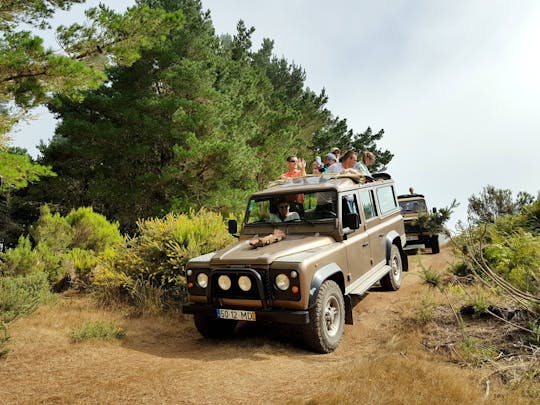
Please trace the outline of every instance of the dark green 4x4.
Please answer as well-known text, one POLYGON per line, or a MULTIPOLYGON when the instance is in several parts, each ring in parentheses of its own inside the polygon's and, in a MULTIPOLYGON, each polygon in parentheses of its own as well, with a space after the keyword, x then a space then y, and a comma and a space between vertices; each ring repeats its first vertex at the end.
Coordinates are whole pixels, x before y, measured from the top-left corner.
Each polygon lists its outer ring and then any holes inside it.
MULTIPOLYGON (((418 219, 421 215, 430 215, 428 210, 424 195, 420 194, 412 193, 398 196, 398 201, 401 208, 401 213, 404 219, 406 238, 407 240, 405 248, 407 250, 417 249, 421 247, 430 248, 433 254, 437 254, 440 250, 439 235, 421 226, 418 219)), ((436 208, 433 208, 433 213, 436 213, 436 208)))

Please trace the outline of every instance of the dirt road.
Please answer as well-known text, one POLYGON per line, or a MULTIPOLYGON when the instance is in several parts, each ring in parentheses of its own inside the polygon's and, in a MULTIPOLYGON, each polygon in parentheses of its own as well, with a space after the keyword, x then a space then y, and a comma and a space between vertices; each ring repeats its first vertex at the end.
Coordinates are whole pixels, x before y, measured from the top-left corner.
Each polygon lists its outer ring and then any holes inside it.
MULTIPOLYGON (((97 308, 88 298, 66 297, 54 306, 41 308, 30 317, 15 322, 10 329, 12 337, 11 350, 6 360, 0 361, 0 403, 13 404, 48 403, 131 403, 244 404, 321 403, 361 402, 369 403, 408 403, 406 394, 414 392, 414 383, 431 385, 417 388, 414 403, 433 403, 437 376, 456 374, 457 368, 429 358, 421 347, 418 336, 401 333, 401 319, 415 309, 425 288, 420 282, 418 261, 435 269, 445 268, 450 255, 444 248, 441 254, 410 257, 410 269, 399 292, 370 291, 354 307, 354 325, 347 325, 342 343, 334 353, 325 355, 314 354, 293 343, 279 332, 242 327, 233 339, 218 342, 205 340, 199 336, 188 316, 180 315, 176 318, 127 318, 121 311, 107 311, 97 308), (85 320, 113 320, 126 329, 127 336, 119 342, 94 342, 72 343, 68 332, 85 320), (352 385, 365 398, 349 398, 352 385)), ((470 384, 465 375, 454 384, 470 384)), ((441 393, 445 390, 444 385, 454 383, 441 381, 441 393)), ((453 397, 447 403, 460 398, 453 397)))

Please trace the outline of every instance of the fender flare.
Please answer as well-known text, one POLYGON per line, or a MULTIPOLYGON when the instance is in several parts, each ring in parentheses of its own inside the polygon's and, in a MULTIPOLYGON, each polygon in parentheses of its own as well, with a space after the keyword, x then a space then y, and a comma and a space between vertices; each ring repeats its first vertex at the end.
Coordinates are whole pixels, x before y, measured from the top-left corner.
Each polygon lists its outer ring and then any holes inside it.
POLYGON ((406 271, 408 270, 408 263, 407 258, 403 250, 402 241, 401 235, 394 230, 391 230, 386 236, 385 244, 385 248, 386 264, 390 264, 391 250, 394 240, 399 239, 400 243, 397 246, 399 250, 402 259, 403 265, 403 270, 406 271))
POLYGON ((324 266, 317 270, 313 276, 310 287, 309 292, 309 299, 308 308, 312 308, 315 304, 318 294, 320 288, 323 282, 329 278, 333 275, 337 273, 342 273, 342 269, 335 263, 333 262, 324 266))

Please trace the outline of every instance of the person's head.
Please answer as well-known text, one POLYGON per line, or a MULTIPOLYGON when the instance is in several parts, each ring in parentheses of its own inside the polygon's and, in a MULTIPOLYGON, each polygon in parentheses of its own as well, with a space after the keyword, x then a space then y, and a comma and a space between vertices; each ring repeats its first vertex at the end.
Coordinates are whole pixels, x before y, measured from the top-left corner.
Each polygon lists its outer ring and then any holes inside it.
POLYGON ((294 155, 292 155, 287 157, 287 166, 289 170, 293 170, 296 169, 297 165, 298 158, 294 155))
POLYGON ((337 147, 333 147, 330 152, 331 153, 335 155, 337 159, 336 161, 340 159, 339 158, 341 154, 341 152, 339 148, 337 147))
POLYGON ((336 156, 332 153, 328 153, 328 154, 324 156, 324 162, 325 166, 333 164, 337 162, 337 160, 336 156))
POLYGON ((409 192, 410 194, 414 194, 414 189, 411 185, 411 187, 409 187, 409 192))
POLYGON ((362 151, 362 161, 367 167, 372 166, 375 162, 375 156, 372 152, 368 151, 364 151, 363 153, 362 151))
POLYGON ((277 204, 278 212, 279 216, 282 220, 286 218, 289 213, 290 205, 289 201, 282 199, 280 199, 277 204))
POLYGON ((341 162, 344 169, 347 169, 352 168, 356 165, 358 157, 358 156, 357 152, 350 150, 345 153, 341 159, 341 162))

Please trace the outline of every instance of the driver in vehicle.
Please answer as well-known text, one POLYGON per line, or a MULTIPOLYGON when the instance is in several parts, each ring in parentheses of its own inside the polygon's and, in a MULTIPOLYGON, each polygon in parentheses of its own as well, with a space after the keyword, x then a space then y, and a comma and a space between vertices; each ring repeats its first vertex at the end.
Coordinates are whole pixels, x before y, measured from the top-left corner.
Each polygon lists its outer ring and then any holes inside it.
POLYGON ((277 211, 278 211, 277 215, 273 213, 269 213, 269 222, 287 222, 296 220, 300 220, 300 215, 296 212, 290 212, 290 202, 286 200, 279 200, 277 206, 277 211))

